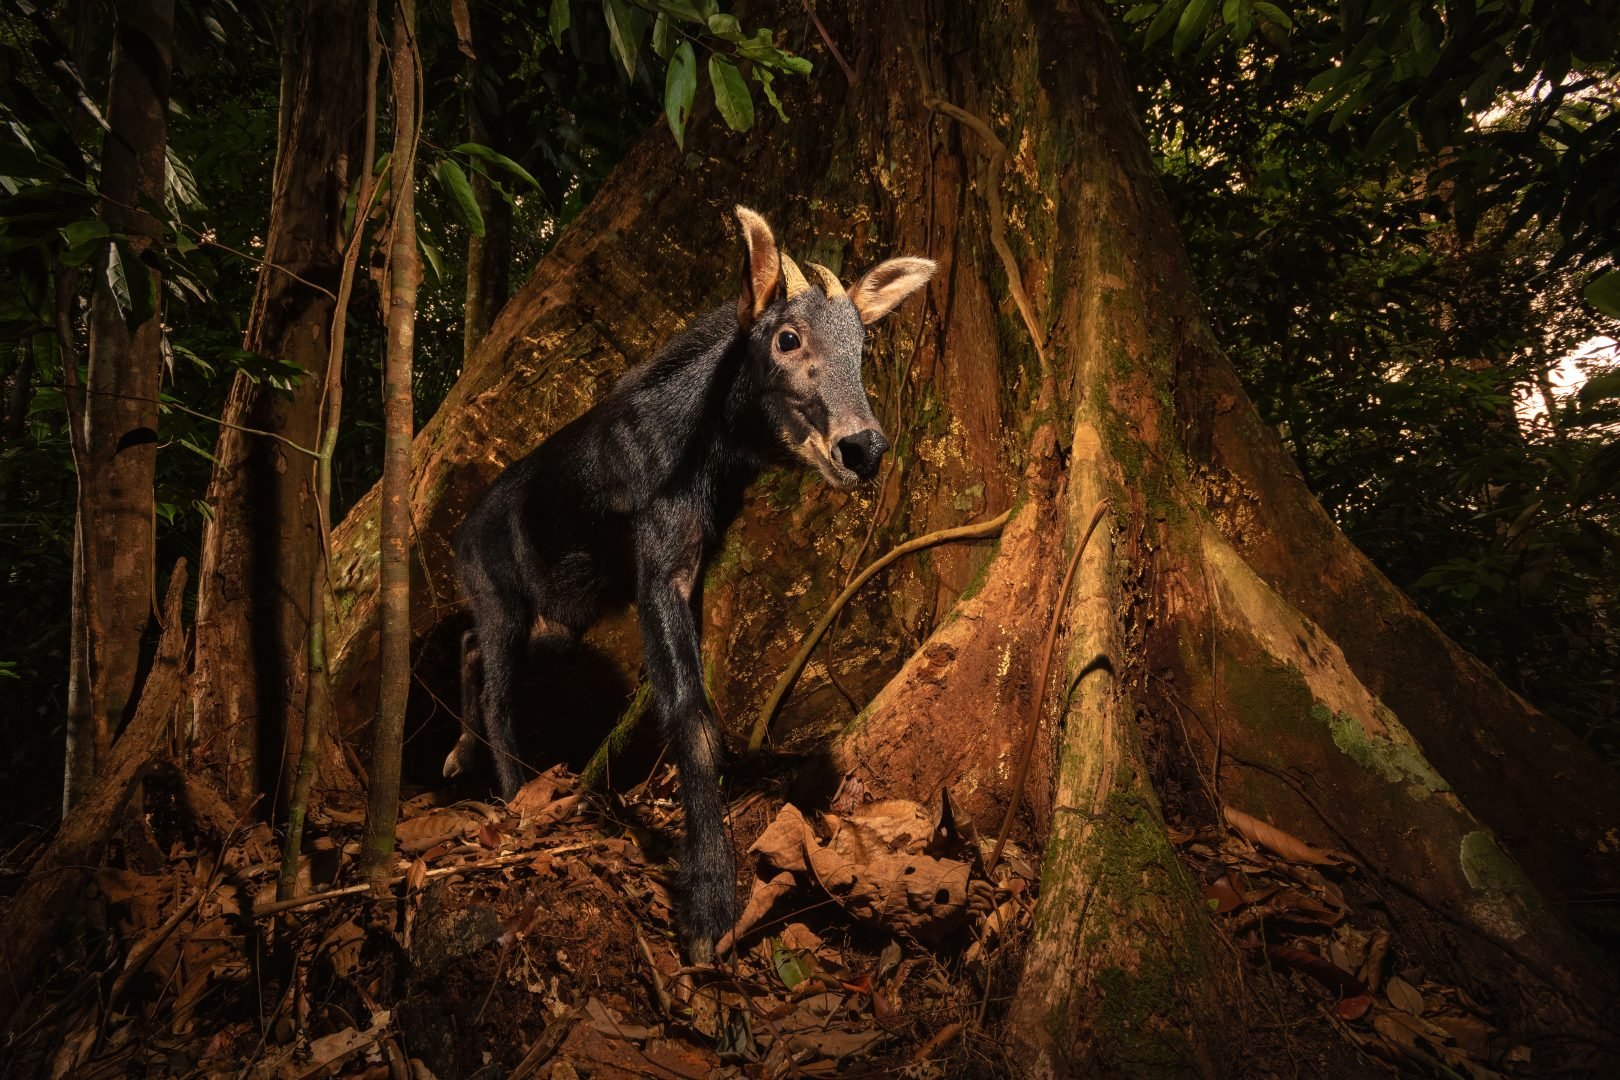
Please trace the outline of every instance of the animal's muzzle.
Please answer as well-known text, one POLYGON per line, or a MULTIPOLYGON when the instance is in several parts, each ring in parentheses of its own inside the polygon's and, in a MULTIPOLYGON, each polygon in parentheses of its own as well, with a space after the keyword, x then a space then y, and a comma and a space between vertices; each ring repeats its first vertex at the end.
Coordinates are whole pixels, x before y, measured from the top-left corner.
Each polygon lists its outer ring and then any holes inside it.
POLYGON ((840 440, 838 444, 839 455, 844 466, 853 472, 862 480, 868 480, 875 476, 884 453, 888 451, 890 444, 882 432, 874 427, 840 440))

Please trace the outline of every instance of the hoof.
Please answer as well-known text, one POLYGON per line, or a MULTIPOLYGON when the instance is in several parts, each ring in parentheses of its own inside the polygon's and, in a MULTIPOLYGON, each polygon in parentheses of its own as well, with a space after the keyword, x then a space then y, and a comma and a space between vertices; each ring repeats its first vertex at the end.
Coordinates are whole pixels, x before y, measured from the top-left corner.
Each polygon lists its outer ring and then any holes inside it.
POLYGON ((688 939, 687 946, 687 951, 690 962, 696 966, 708 966, 713 964, 715 959, 715 942, 705 937, 688 939))
POLYGON ((461 747, 457 746, 447 756, 444 762, 442 772, 444 777, 448 779, 454 779, 468 772, 470 763, 464 759, 461 747))

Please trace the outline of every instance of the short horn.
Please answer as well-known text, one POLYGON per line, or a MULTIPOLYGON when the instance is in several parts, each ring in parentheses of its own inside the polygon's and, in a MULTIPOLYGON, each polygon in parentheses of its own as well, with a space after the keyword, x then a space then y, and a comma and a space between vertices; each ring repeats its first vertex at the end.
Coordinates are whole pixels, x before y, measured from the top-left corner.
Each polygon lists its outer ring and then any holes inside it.
POLYGON ((807 291, 809 286, 803 274, 791 258, 783 254, 781 258, 781 273, 785 288, 785 299, 791 300, 807 291))
POLYGON ((845 296, 845 290, 836 274, 821 264, 808 263, 810 270, 818 277, 823 290, 829 298, 835 299, 845 296))

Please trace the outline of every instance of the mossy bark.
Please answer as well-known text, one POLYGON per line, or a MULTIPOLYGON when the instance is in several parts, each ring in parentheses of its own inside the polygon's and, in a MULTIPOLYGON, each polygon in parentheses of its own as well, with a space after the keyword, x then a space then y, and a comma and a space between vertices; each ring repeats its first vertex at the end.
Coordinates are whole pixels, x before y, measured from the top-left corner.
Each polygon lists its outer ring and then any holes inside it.
MULTIPOLYGON (((1325 846, 1352 845, 1409 932, 1403 946, 1435 976, 1483 993, 1518 1032, 1587 1030, 1613 990, 1559 912, 1588 883, 1614 880, 1620 808, 1602 767, 1443 637, 1334 529, 1248 401, 1210 332, 1136 118, 1119 48, 1096 5, 1079 1, 985 6, 942 0, 903 15, 858 4, 817 6, 861 77, 854 89, 813 43, 818 73, 788 101, 797 123, 730 137, 700 113, 682 158, 657 130, 638 146, 503 313, 415 447, 416 631, 425 638, 454 623, 449 541, 455 525, 499 469, 598 398, 615 374, 735 287, 735 241, 720 224, 738 200, 765 211, 791 253, 851 273, 891 253, 925 253, 942 265, 925 298, 873 335, 870 386, 896 448, 893 470, 875 489, 846 497, 794 472, 763 477, 706 583, 706 639, 719 713, 740 728, 849 571, 901 539, 1015 509, 998 544, 940 548, 886 573, 854 604, 839 653, 845 683, 882 688, 834 749, 875 793, 934 799, 942 786, 985 833, 1009 812, 1011 776, 1032 704, 1042 706, 1036 757, 1016 839, 1042 851, 1042 898, 1009 1028, 1032 1074, 1218 1074, 1229 1059, 1208 922, 1162 827, 1167 775, 1205 775, 1197 816, 1233 804, 1325 846), (1113 502, 1060 612, 1057 586, 1092 505, 1113 502), (1052 618, 1061 618, 1065 679, 1038 687, 1039 645, 1052 618)), ((355 692, 375 658, 375 496, 366 498, 340 532, 339 570, 347 611, 337 645, 338 680, 355 692)), ((811 665, 781 722, 799 741, 844 726, 820 666, 811 665)), ((618 623, 602 633, 631 685, 636 636, 618 623)))
MULTIPOLYGON (((303 373, 291 393, 242 374, 233 381, 217 443, 201 556, 191 742, 196 763, 212 769, 235 801, 244 806, 258 790, 286 795, 296 771, 307 691, 310 590, 321 543, 315 460, 292 446, 318 449, 335 301, 343 258, 345 202, 367 165, 363 157, 368 6, 365 0, 312 4, 306 1, 287 5, 282 47, 282 77, 277 159, 265 253, 243 347, 297 366, 303 373), (279 434, 284 442, 243 429, 279 434)), ((347 777, 341 757, 331 746, 319 759, 329 782, 347 777)))

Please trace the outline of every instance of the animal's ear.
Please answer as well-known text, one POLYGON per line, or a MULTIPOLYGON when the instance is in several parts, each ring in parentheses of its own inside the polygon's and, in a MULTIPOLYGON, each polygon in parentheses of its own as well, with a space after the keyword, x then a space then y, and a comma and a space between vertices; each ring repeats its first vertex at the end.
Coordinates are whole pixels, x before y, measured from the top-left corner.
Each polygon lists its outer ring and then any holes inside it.
POLYGON ((911 294, 927 283, 937 269, 937 264, 932 260, 916 257, 900 257, 883 262, 869 272, 847 292, 864 324, 871 324, 886 315, 911 294))
POLYGON ((750 327, 775 297, 782 278, 781 259, 774 236, 763 217, 751 209, 738 205, 735 210, 745 244, 742 283, 738 304, 738 321, 743 328, 750 327))

